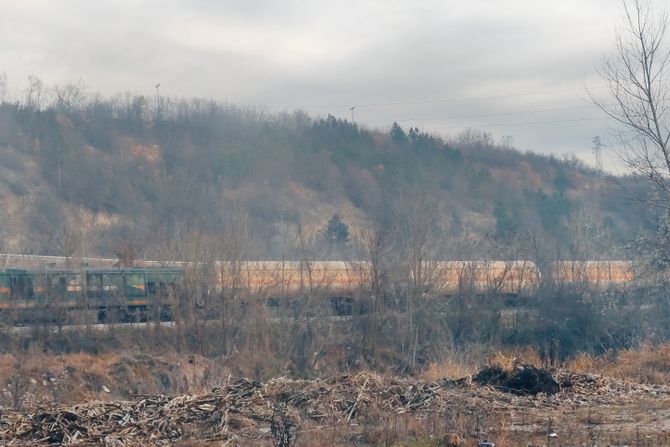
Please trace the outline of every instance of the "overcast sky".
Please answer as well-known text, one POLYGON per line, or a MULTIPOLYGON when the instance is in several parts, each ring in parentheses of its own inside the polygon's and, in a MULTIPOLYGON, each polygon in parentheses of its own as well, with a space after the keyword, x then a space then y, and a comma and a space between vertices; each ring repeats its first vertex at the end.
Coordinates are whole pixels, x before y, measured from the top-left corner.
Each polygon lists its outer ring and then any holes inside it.
POLYGON ((621 3, 616 0, 530 0, 316 1, 258 0, 223 1, 205 0, 176 1, 0 0, 0 72, 6 72, 14 96, 25 88, 27 75, 34 74, 50 85, 81 79, 90 90, 108 95, 127 91, 154 96, 154 85, 160 82, 160 94, 181 97, 197 96, 261 107, 271 111, 302 109, 314 116, 331 114, 351 119, 350 107, 354 106, 354 121, 373 128, 388 128, 393 121, 449 136, 471 126, 490 132, 498 139, 510 134, 517 148, 561 155, 569 152, 589 161, 593 137, 599 135, 604 143, 612 143, 607 122, 586 100, 585 86, 602 93, 595 67, 602 56, 611 52, 615 27, 621 18, 621 3))

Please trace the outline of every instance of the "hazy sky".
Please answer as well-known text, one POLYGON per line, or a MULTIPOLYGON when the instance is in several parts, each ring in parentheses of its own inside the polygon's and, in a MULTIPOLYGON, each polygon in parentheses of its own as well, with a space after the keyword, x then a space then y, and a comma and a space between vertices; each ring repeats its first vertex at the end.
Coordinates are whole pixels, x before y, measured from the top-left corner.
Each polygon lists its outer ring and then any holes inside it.
POLYGON ((0 0, 0 72, 6 72, 14 96, 25 88, 27 75, 35 74, 49 84, 80 80, 91 90, 108 95, 121 91, 155 95, 154 85, 160 81, 160 95, 205 97, 272 110, 303 109, 313 115, 333 115, 351 118, 350 106, 355 106, 354 121, 371 127, 388 128, 395 119, 405 127, 414 126, 444 135, 454 135, 470 125, 491 132, 497 139, 509 134, 518 148, 558 154, 573 153, 589 160, 594 135, 609 143, 608 122, 586 100, 585 86, 602 93, 595 68, 600 58, 611 51, 615 27, 621 17, 621 3, 616 0, 530 0, 318 1, 256 0, 225 1, 203 0, 180 1, 0 0))

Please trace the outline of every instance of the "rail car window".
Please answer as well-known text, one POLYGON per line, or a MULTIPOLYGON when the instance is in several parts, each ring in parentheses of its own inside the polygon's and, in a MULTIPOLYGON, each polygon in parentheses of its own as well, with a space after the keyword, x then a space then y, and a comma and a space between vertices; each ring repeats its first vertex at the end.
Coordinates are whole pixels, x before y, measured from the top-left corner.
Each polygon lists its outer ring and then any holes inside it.
POLYGON ((11 276, 11 286, 12 298, 17 299, 30 299, 34 298, 34 291, 31 278, 24 276, 11 276))
POLYGON ((105 293, 105 295, 115 295, 122 292, 122 286, 123 280, 120 274, 116 273, 111 273, 109 274, 103 274, 103 290, 105 293))
POLYGON ((155 296, 157 291, 156 284, 156 283, 152 281, 153 282, 147 282, 147 289, 148 295, 153 296, 155 296))
POLYGON ((81 280, 79 274, 67 274, 65 279, 66 283, 66 288, 67 292, 80 293, 82 290, 82 285, 81 280))
POLYGON ((49 292, 53 294, 61 294, 65 292, 67 284, 65 277, 53 275, 50 275, 47 280, 49 292))
POLYGON ((11 277, 8 275, 4 274, 0 274, 0 299, 6 299, 10 297, 11 295, 11 277))
POLYGON ((145 278, 144 274, 140 273, 126 273, 124 276, 125 286, 125 290, 126 296, 133 297, 145 297, 145 278))
POLYGON ((102 274, 98 273, 94 274, 87 274, 86 287, 88 297, 95 297, 97 298, 102 296, 103 286, 103 281, 102 274))

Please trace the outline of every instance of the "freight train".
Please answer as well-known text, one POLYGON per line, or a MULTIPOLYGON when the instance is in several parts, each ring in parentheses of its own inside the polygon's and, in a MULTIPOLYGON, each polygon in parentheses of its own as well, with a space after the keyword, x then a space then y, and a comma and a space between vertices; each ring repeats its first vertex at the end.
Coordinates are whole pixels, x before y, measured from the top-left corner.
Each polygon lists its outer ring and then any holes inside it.
MULTIPOLYGON (((562 287, 579 287, 601 291, 612 288, 620 289, 631 285, 638 276, 633 261, 563 261, 549 262, 541 272, 535 262, 527 260, 483 260, 479 261, 441 261, 427 262, 409 272, 400 272, 395 276, 407 278, 427 296, 445 296, 470 293, 530 297, 534 295, 542 283, 562 287)), ((331 293, 348 294, 355 290, 362 291, 370 290, 374 282, 372 265, 366 261, 345 262, 324 261, 310 262, 244 261, 236 263, 216 263, 216 271, 212 281, 219 290, 242 289, 254 295, 286 296, 306 291, 326 290, 331 293)))
MULTIPOLYGON (((306 291, 314 292, 323 291, 333 294, 349 294, 353 291, 364 291, 374 287, 373 269, 369 262, 361 261, 326 261, 304 262, 268 261, 247 261, 234 263, 221 262, 216 264, 213 282, 219 290, 242 289, 253 295, 268 296, 278 296, 293 295, 306 291)), ((420 269, 404 274, 400 272, 395 276, 411 278, 411 282, 426 295, 451 295, 471 292, 531 296, 540 284, 540 273, 533 261, 437 261, 423 263, 420 269)))
MULTIPOLYGON (((0 304, 0 310, 5 314, 13 313, 14 320, 42 319, 61 314, 63 310, 80 312, 97 321, 116 320, 145 320, 153 310, 162 318, 168 318, 170 306, 178 300, 181 287, 192 272, 193 265, 182 262, 171 262, 167 267, 156 261, 136 261, 133 268, 119 268, 115 259, 101 258, 86 258, 78 259, 50 256, 0 255, 0 304)), ((551 282, 560 286, 581 286, 596 290, 627 287, 635 278, 633 263, 626 261, 561 261, 550 263, 542 273, 534 262, 524 260, 488 261, 446 261, 426 262, 406 273, 401 272, 396 276, 407 278, 406 285, 424 296, 433 297, 469 294, 515 297, 532 297, 543 282, 551 282)), ((329 299, 338 313, 348 312, 353 297, 374 293, 376 273, 369 262, 318 261, 314 262, 280 261, 215 262, 197 279, 202 295, 209 299, 216 299, 221 296, 236 297, 258 297, 275 304, 286 298, 308 295, 329 299)))

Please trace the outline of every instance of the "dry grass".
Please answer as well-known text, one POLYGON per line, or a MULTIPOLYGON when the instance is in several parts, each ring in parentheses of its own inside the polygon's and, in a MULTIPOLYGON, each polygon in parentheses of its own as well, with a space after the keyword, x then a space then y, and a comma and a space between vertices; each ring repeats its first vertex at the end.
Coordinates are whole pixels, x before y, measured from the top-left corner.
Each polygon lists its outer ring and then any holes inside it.
MULTIPOLYGON (((670 445, 670 435, 662 427, 668 427, 667 420, 670 415, 670 402, 658 399, 622 406, 601 406, 570 408, 557 412, 552 408, 523 409, 512 406, 503 411, 490 411, 484 401, 480 414, 460 412, 457 405, 440 414, 390 414, 379 420, 350 422, 323 420, 306 422, 295 430, 294 445, 311 446, 382 445, 400 447, 429 447, 446 445, 443 439, 451 433, 465 440, 463 446, 476 445, 476 439, 493 439, 498 447, 525 445, 547 445, 549 429, 560 434, 550 445, 670 445)), ((2 404, 11 405, 10 387, 16 378, 21 377, 26 388, 22 390, 26 400, 51 404, 72 403, 95 399, 118 399, 139 386, 147 395, 163 391, 167 380, 173 393, 196 393, 219 384, 228 374, 222 363, 200 357, 169 354, 158 357, 139 354, 119 353, 94 356, 89 354, 45 355, 40 352, 29 352, 20 356, 0 355, 0 383, 3 387, 2 404)), ((636 381, 660 380, 670 374, 670 345, 652 346, 646 345, 639 349, 598 357, 579 355, 565 365, 578 372, 595 373, 636 381)), ((508 369, 519 363, 542 365, 541 357, 532 349, 487 354, 480 351, 454 354, 443 362, 431 364, 421 375, 423 379, 459 378, 476 371, 479 364, 486 363, 508 369)), ((184 444, 203 447, 208 443, 184 444)), ((261 362, 257 357, 252 363, 261 362)))
POLYGON ((76 353, 64 355, 49 355, 29 352, 17 355, 0 355, 0 404, 20 408, 24 402, 38 403, 50 405, 81 402, 95 400, 123 399, 135 394, 158 394, 199 393, 223 383, 228 372, 215 361, 195 356, 180 357, 176 354, 158 357, 126 353, 99 355, 76 353))
POLYGON ((506 370, 512 370, 515 364, 526 364, 538 367, 545 366, 545 363, 537 350, 532 347, 519 347, 512 350, 501 352, 497 352, 489 356, 486 363, 491 366, 496 366, 506 370))
POLYGON ((476 372, 476 366, 472 365, 466 365, 455 359, 446 359, 440 362, 431 363, 428 367, 419 374, 420 379, 434 381, 445 378, 452 379, 458 379, 464 377, 469 374, 476 372))
MULTIPOLYGON (((44 354, 41 350, 0 355, 0 405, 21 408, 25 402, 53 405, 76 403, 93 400, 124 399, 133 394, 192 394, 202 392, 224 383, 229 374, 253 377, 284 374, 293 367, 278 362, 270 353, 274 340, 259 336, 249 336, 249 346, 241 353, 234 353, 223 360, 167 352, 160 355, 150 355, 119 349, 96 355, 81 353, 62 355, 44 354)), ((492 437, 498 447, 546 444, 548 426, 554 427, 561 437, 555 445, 606 445, 612 443, 635 445, 670 445, 670 433, 653 427, 668 426, 662 419, 670 416, 670 402, 641 402, 639 408, 619 407, 585 407, 559 415, 540 412, 528 421, 529 430, 514 429, 510 418, 518 420, 518 411, 511 407, 509 412, 490 413, 483 409, 481 415, 461 414, 457 408, 447 414, 419 417, 415 415, 389 415, 386 419, 359 426, 341 422, 320 421, 320 425, 311 422, 297 429, 296 445, 313 446, 376 445, 422 447, 445 445, 442 441, 447 433, 453 433, 467 440, 464 446, 473 445, 477 438, 492 437), (486 434, 478 434, 479 427, 486 427, 486 434)), ((645 344, 638 349, 613 352, 597 357, 581 353, 561 366, 578 373, 592 373, 633 382, 660 384, 670 384, 670 343, 659 345, 645 344)), ((444 360, 429 364, 418 376, 423 380, 456 379, 475 373, 485 364, 509 370, 519 363, 546 367, 537 349, 525 348, 490 353, 485 346, 476 346, 468 351, 451 352, 444 360)), ((329 375, 341 365, 342 352, 334 344, 331 349, 324 350, 319 375, 329 375)))
POLYGON ((567 368, 576 372, 592 373, 641 383, 658 384, 670 384, 670 342, 660 345, 644 344, 639 349, 624 350, 595 357, 582 353, 566 363, 567 368))
MULTIPOLYGON (((670 383, 670 342, 661 345, 645 344, 638 348, 607 353, 600 356, 592 356, 585 353, 581 353, 559 366, 568 370, 579 373, 588 373, 621 379, 633 382, 662 385, 670 383)), ((443 378, 457 379, 476 372, 483 364, 509 370, 513 369, 516 364, 528 364, 539 367, 550 366, 542 358, 539 352, 530 346, 507 351, 499 351, 486 355, 481 352, 475 355, 455 354, 439 362, 431 363, 418 377, 428 380, 437 380, 443 378)))
POLYGON ((464 353, 454 353, 448 357, 438 362, 431 363, 418 375, 420 379, 429 380, 437 380, 445 378, 452 379, 458 379, 470 375, 475 374, 483 365, 499 367, 504 370, 509 370, 513 369, 515 364, 528 364, 540 367, 543 366, 543 361, 538 351, 531 347, 525 347, 507 351, 497 351, 493 353, 487 354, 484 348, 477 349, 464 353))

